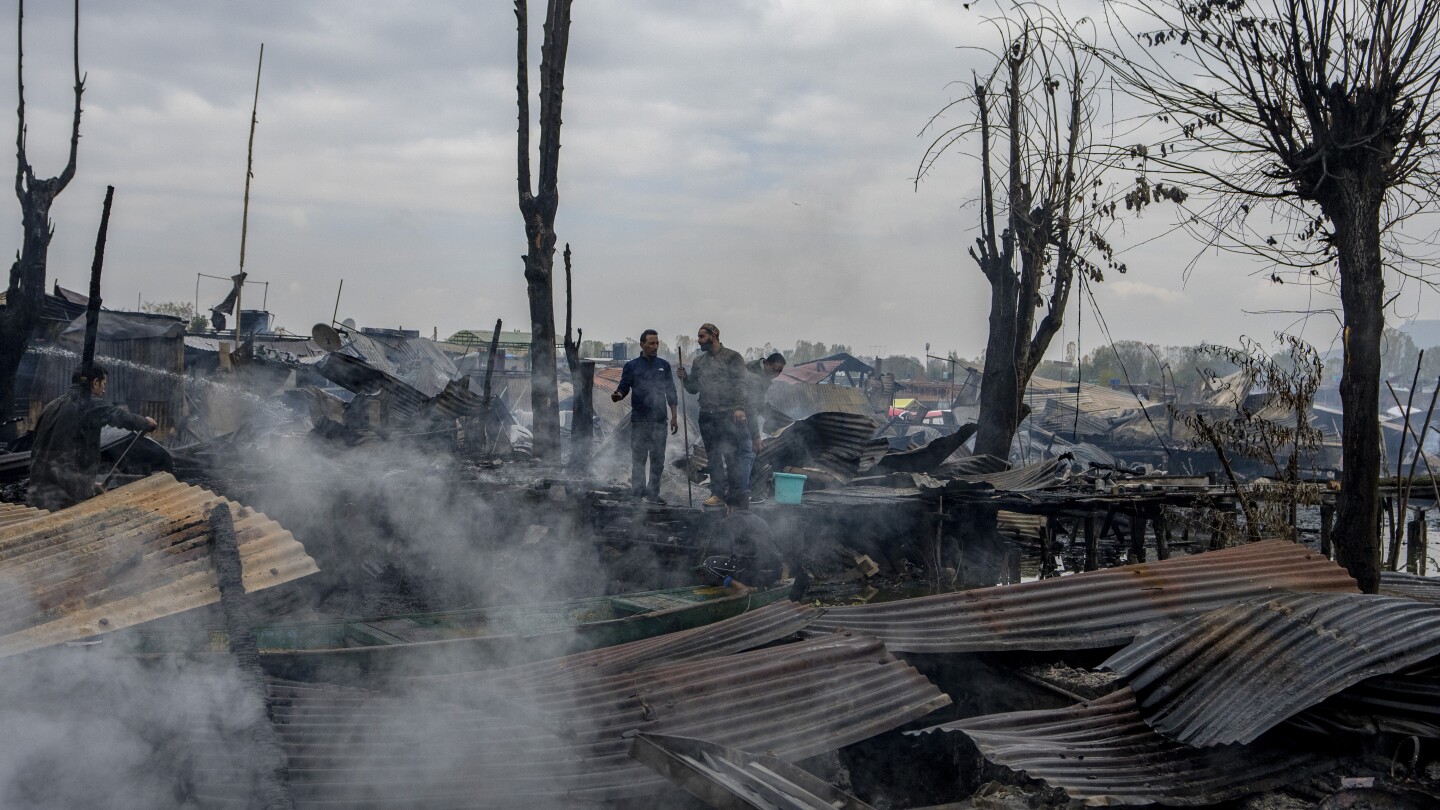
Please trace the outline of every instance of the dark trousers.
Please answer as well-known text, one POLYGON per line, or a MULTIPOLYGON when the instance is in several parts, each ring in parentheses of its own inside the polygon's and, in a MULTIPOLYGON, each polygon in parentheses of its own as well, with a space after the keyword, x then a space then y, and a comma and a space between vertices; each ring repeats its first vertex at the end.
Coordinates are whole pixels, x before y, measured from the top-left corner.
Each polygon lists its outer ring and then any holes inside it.
POLYGON ((748 466, 741 456, 742 448, 750 450, 750 439, 744 427, 735 424, 732 410, 703 412, 699 415, 699 425, 706 452, 712 493, 733 504, 749 498, 748 466))
POLYGON ((636 421, 631 423, 632 460, 631 487, 633 494, 659 497, 661 474, 665 458, 666 426, 665 422, 636 421), (648 482, 646 472, 647 459, 649 463, 648 482))

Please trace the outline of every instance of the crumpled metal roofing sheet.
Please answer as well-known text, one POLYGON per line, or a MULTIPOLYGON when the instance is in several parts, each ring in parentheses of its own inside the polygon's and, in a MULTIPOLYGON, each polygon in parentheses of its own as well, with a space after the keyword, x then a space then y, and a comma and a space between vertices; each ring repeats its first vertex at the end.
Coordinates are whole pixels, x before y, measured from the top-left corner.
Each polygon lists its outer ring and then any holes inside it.
MULTIPOLYGON (((322 686, 280 683, 271 685, 271 714, 289 760, 289 787, 298 807, 572 807, 613 800, 680 795, 667 781, 628 757, 630 730, 698 737, 745 750, 762 751, 793 761, 851 744, 919 718, 950 701, 917 671, 892 656, 872 638, 828 636, 734 655, 665 664, 640 673, 580 678, 567 686, 496 686, 477 674, 469 694, 446 689, 441 699, 422 693, 373 693, 322 686)), ((236 786, 217 773, 215 782, 196 787, 201 797, 226 795, 236 786)))
POLYGON ((972 739, 986 759, 1061 789, 1073 800, 1090 806, 1160 804, 1171 805, 1208 805, 1280 786, 1331 767, 1329 757, 1265 745, 1194 748, 1162 737, 1143 723, 1132 692, 1126 687, 1108 695, 1066 708, 996 714, 936 726, 914 734, 933 731, 962 732, 972 739))
POLYGON ((1257 602, 1223 607, 1138 641, 1107 659, 1103 666, 1123 674, 1136 694, 1145 721, 1163 735, 1194 746, 1250 742, 1287 718, 1368 677, 1395 672, 1434 656, 1440 645, 1440 608, 1404 599, 1365 594, 1285 594, 1257 602))
POLYGON ((1440 578, 1397 572, 1381 572, 1379 592, 1383 595, 1410 599, 1440 605, 1440 578))
POLYGON ((217 502, 231 505, 247 591, 273 587, 319 570, 293 535, 265 515, 162 473, 105 493, 81 504, 22 522, 0 526, 0 657, 112 631, 218 601, 219 597, 209 553, 208 511, 217 502))
POLYGON ((365 361, 340 352, 332 352, 320 360, 315 366, 317 371, 328 380, 356 394, 375 394, 383 392, 389 395, 392 421, 403 421, 413 418, 427 398, 423 393, 407 383, 380 369, 367 365, 365 361))
POLYGON ((1352 738, 1380 733, 1440 740, 1440 672, 1375 676, 1344 690, 1321 703, 1287 720, 1286 725, 1312 732, 1352 738))
POLYGON ((787 466, 802 466, 817 469, 844 482, 873 467, 888 451, 888 441, 871 438, 876 426, 868 418, 854 414, 824 412, 814 414, 787 426, 776 438, 766 442, 756 459, 754 472, 764 480, 770 470, 780 471, 787 466))
MULTIPOLYGON (((548 660, 484 672, 486 682, 496 685, 506 684, 535 686, 571 683, 577 679, 622 674, 660 665, 730 654, 762 646, 789 637, 809 625, 824 612, 819 608, 785 600, 701 627, 548 660)), ((472 675, 446 675, 427 678, 433 681, 467 681, 472 675)))
POLYGON ((484 410, 485 404, 483 395, 474 391, 469 377, 462 377, 446 384, 441 392, 425 402, 422 408, 425 413, 435 416, 450 419, 462 418, 475 416, 484 410))
POLYGON ((1068 465, 1055 459, 1047 459, 1016 468, 994 472, 957 477, 955 480, 973 484, 980 483, 989 484, 999 491, 1023 492, 1049 488, 1063 483, 1068 465))
POLYGON ((1147 629, 1226 605, 1291 591, 1358 593, 1358 587, 1343 569, 1316 552, 1289 541, 1272 540, 1186 557, 1096 571, 1025 583, 860 606, 832 608, 814 624, 818 628, 852 630, 881 638, 890 649, 901 652, 938 653, 1013 650, 1091 649, 1123 646, 1147 629))
POLYGON ((733 810, 871 810, 871 806, 796 766, 774 757, 751 754, 697 739, 641 732, 634 736, 629 754, 662 774, 711 807, 733 810))

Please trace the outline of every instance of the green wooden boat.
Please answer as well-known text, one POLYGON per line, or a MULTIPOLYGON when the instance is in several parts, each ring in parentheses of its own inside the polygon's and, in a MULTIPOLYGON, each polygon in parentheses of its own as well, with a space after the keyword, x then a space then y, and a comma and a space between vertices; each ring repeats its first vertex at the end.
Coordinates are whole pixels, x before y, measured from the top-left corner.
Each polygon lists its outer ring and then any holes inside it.
MULTIPOLYGON (((572 601, 354 619, 342 619, 261 626, 255 629, 262 665, 269 674, 282 678, 344 682, 377 675, 411 676, 476 670, 528 662, 632 641, 706 625, 786 598, 789 586, 739 595, 719 587, 694 587, 585 598, 572 601)), ((152 630, 138 628, 117 634, 117 645, 128 652, 152 655, 228 652, 228 632, 216 629, 152 630)))

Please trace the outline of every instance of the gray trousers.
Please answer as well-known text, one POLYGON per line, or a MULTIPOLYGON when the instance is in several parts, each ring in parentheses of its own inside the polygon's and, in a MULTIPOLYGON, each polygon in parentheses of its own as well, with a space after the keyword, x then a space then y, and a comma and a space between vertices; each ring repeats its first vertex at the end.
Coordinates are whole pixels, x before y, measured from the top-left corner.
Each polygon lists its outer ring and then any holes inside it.
POLYGON ((633 494, 659 497, 661 474, 665 457, 666 432, 667 426, 665 422, 635 421, 631 425, 632 459, 631 488, 633 494), (649 463, 648 481, 646 471, 647 459, 649 463))

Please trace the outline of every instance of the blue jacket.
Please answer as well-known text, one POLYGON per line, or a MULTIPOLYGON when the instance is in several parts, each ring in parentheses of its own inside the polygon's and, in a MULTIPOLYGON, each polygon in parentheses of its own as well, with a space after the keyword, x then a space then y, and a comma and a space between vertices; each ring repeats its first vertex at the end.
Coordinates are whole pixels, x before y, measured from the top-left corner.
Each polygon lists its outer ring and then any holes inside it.
POLYGON ((667 406, 677 406, 678 400, 670 363, 658 355, 653 359, 646 359, 643 355, 627 362, 623 368, 620 382, 616 392, 623 396, 633 389, 632 406, 632 422, 665 422, 667 417, 667 406))

